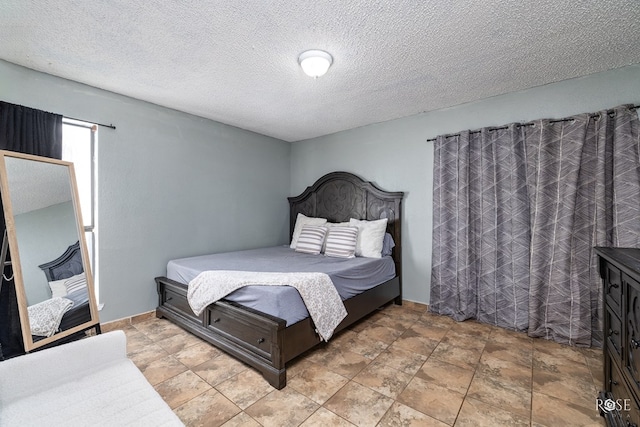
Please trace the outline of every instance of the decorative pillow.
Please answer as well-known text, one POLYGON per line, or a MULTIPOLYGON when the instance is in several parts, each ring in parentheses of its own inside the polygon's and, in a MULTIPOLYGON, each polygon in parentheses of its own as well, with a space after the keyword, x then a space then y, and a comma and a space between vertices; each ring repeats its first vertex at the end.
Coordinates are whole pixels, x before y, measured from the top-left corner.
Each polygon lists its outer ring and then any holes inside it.
POLYGON ((86 287, 86 278, 84 272, 74 276, 68 279, 66 279, 65 284, 67 294, 71 294, 72 292, 77 291, 81 289, 86 287))
POLYGON ((60 297, 64 297, 68 294, 66 289, 65 282, 70 279, 66 278, 68 279, 63 279, 49 282, 49 286, 51 290, 52 296, 52 298, 60 297))
POLYGON ((395 243, 391 234, 387 233, 386 232, 383 241, 382 256, 388 256, 392 255, 392 251, 395 246, 395 243))
POLYGON ((298 213, 290 246, 291 249, 296 249, 297 244, 302 228, 306 225, 312 225, 319 226, 324 224, 328 221, 324 218, 316 218, 308 217, 301 213, 298 213))
POLYGON ((296 246, 295 251, 317 255, 321 252, 327 231, 327 227, 309 225, 305 225, 302 229, 296 246))
MULTIPOLYGON (((345 222, 335 223, 327 222, 327 223, 322 226, 324 226, 330 228, 328 229, 335 227, 347 227, 350 225, 349 222, 345 222)), ((321 253, 325 253, 326 249, 326 238, 321 252, 321 253)))
POLYGON ((358 234, 356 250, 355 254, 358 256, 376 258, 381 258, 382 256, 383 241, 386 229, 388 219, 384 218, 379 220, 369 221, 350 218, 350 225, 357 227, 359 231, 358 234))
POLYGON ((355 257, 356 246, 357 242, 358 231, 358 227, 349 227, 342 226, 338 227, 332 227, 328 230, 325 243, 325 255, 327 256, 345 258, 351 258, 355 257))

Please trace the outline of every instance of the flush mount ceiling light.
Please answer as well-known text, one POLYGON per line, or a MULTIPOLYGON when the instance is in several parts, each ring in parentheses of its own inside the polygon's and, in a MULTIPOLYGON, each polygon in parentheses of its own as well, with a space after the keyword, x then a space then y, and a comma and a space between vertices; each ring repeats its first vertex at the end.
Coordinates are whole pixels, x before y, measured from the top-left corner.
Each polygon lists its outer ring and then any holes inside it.
POLYGON ((298 60, 301 67, 308 76, 316 78, 325 74, 328 70, 332 63, 332 56, 327 52, 319 50, 309 50, 304 52, 300 55, 298 60))

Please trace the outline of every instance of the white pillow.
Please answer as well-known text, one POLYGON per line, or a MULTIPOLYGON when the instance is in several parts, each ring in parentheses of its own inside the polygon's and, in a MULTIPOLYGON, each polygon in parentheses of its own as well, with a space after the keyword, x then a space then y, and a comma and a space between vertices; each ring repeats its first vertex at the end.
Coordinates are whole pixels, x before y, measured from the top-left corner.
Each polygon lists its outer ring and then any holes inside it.
POLYGON ((62 280, 58 280, 49 282, 49 286, 51 290, 52 296, 52 298, 60 297, 64 297, 68 295, 65 283, 68 279, 60 279, 62 280))
POLYGON ((357 245, 358 227, 342 227, 335 227, 329 228, 325 241, 325 255, 330 257, 351 258, 355 257, 356 245, 357 245))
POLYGON ((327 227, 309 225, 305 225, 302 229, 296 246, 295 251, 317 255, 321 252, 327 231, 327 227))
POLYGON ((308 217, 301 213, 298 213, 290 246, 290 248, 295 249, 301 232, 304 225, 314 225, 319 226, 325 224, 328 220, 324 218, 316 218, 308 217))
POLYGON ((357 227, 359 231, 358 233, 357 244, 355 254, 358 256, 376 258, 381 258, 382 247, 388 219, 384 218, 379 220, 369 221, 350 218, 350 225, 357 227))

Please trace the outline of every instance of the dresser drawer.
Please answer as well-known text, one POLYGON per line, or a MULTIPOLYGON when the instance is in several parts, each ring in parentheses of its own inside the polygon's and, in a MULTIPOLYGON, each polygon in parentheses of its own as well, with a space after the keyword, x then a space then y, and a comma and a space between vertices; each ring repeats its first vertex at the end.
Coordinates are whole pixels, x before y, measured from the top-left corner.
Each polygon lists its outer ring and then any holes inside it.
POLYGON ((609 329, 605 330, 606 340, 606 344, 619 359, 622 355, 623 348, 622 347, 622 325, 620 320, 617 315, 613 313, 609 307, 605 311, 605 326, 609 329))
POLYGON ((621 312, 622 288, 622 282, 620 270, 611 264, 607 264, 603 279, 604 281, 604 295, 605 301, 614 311, 619 317, 621 312))
POLYGON ((616 399, 623 398, 628 398, 630 393, 628 392, 623 379, 621 373, 619 369, 615 364, 611 363, 609 366, 609 384, 608 391, 610 391, 616 399))
POLYGON ((625 363, 633 391, 640 395, 640 295, 640 290, 637 282, 631 280, 623 274, 623 282, 627 291, 626 301, 627 299, 626 315, 627 321, 624 345, 625 357, 625 363))
POLYGON ((640 410, 632 393, 629 391, 621 373, 615 364, 609 364, 609 371, 606 375, 610 378, 607 390, 610 392, 603 401, 602 397, 599 403, 600 409, 606 412, 610 412, 609 416, 614 422, 610 425, 619 425, 640 427, 640 410))

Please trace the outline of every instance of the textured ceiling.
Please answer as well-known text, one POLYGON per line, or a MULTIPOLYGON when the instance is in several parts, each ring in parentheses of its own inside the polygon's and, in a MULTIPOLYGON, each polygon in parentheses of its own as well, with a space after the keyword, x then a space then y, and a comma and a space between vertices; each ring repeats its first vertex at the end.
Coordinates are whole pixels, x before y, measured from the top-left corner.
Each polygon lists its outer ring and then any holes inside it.
MULTIPOLYGON (((0 5, 0 58, 26 67, 289 141, 300 140, 454 105, 640 62, 640 0, 519 0, 431 0, 425 1, 317 0, 309 2, 261 0, 240 1, 160 0, 135 1, 127 0, 1 0, 0 5), (331 52, 335 61, 327 75, 315 80, 303 74, 296 61, 302 51, 314 48, 331 52)), ((97 117, 93 120, 111 121, 110 117, 97 117)))
POLYGON ((13 214, 16 215, 71 201, 72 197, 69 171, 65 165, 24 159, 7 156, 5 157, 7 178, 13 214))

